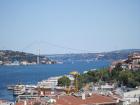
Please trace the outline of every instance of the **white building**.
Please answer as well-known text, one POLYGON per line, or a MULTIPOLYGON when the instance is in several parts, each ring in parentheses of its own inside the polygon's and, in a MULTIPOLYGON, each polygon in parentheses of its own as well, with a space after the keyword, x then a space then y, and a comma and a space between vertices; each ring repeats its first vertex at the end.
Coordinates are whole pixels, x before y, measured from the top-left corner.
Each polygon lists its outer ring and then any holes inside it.
MULTIPOLYGON (((57 76, 55 77, 51 77, 46 80, 42 80, 41 82, 38 82, 37 86, 41 88, 58 88, 57 84, 58 86, 58 79, 62 77, 63 76, 57 76)), ((74 77, 71 75, 64 75, 67 76, 71 81, 72 83, 74 81, 74 77)))
POLYGON ((130 92, 124 92, 123 95, 123 101, 124 99, 123 105, 134 105, 134 103, 135 103, 139 104, 140 102, 140 89, 136 89, 138 90, 128 91, 130 92))
POLYGON ((46 80, 42 80, 40 83, 39 81, 37 86, 41 88, 52 88, 56 87, 58 83, 58 79, 62 77, 60 76, 56 77, 51 77, 46 80))
POLYGON ((14 102, 9 102, 4 100, 0 100, 0 105, 15 105, 14 102))
POLYGON ((114 89, 114 85, 109 85, 107 82, 105 85, 101 85, 101 90, 110 91, 112 91, 114 89))
POLYGON ((23 65, 27 65, 30 64, 26 61, 23 61, 19 64, 23 65))

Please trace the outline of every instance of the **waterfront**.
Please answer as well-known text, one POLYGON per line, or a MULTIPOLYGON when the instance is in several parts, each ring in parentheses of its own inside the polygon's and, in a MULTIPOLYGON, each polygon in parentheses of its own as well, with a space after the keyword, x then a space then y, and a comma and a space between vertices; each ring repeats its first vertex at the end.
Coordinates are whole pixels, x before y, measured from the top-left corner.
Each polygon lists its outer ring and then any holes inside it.
POLYGON ((9 92, 7 89, 7 85, 20 83, 20 82, 24 84, 36 84, 37 82, 52 76, 56 76, 60 75, 67 74, 72 71, 75 70, 82 73, 83 71, 91 69, 107 67, 110 63, 109 61, 97 61, 96 62, 84 63, 80 62, 82 63, 67 64, 63 64, 45 65, 41 65, 23 66, 0 66, 0 99, 14 100, 13 95, 12 97, 12 92, 9 92))

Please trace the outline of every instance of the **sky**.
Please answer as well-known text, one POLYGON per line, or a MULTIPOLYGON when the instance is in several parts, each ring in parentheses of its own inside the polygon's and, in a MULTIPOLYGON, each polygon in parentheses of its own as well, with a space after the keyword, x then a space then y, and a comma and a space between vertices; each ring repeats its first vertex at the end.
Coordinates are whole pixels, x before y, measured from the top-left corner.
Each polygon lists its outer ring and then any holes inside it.
POLYGON ((14 50, 34 53, 38 53, 39 49, 41 54, 58 54, 71 53, 104 52, 123 49, 140 49, 140 0, 0 0, 0 50, 14 50))

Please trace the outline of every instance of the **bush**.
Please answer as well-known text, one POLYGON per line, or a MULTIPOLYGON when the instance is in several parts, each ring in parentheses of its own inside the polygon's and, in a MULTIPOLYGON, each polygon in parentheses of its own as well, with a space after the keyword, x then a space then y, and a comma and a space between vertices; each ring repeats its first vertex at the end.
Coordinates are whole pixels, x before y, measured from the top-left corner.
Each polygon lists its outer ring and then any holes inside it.
POLYGON ((64 76, 58 79, 58 86, 70 86, 71 81, 70 80, 68 77, 64 76))

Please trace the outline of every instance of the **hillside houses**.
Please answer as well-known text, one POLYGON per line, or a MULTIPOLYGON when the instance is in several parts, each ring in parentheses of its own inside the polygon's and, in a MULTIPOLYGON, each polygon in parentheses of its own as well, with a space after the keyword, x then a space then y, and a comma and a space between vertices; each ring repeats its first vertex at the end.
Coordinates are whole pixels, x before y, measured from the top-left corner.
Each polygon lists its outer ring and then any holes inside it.
POLYGON ((114 61, 111 66, 111 69, 115 68, 119 63, 123 69, 135 70, 139 70, 140 68, 140 53, 132 53, 134 54, 130 54, 127 59, 122 60, 114 61))

